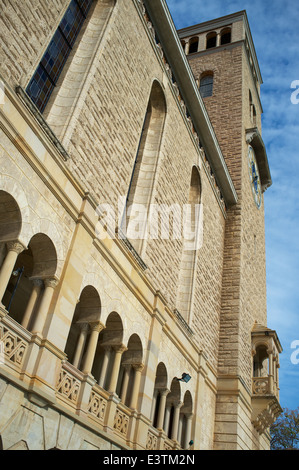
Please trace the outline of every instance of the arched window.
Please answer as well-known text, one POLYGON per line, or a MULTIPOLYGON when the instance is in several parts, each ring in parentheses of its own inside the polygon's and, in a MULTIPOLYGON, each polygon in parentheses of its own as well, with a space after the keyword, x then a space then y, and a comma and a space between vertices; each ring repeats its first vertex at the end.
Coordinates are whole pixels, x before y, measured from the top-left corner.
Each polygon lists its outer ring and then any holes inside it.
POLYGON ((91 5, 93 0, 71 0, 70 4, 65 13, 54 35, 41 60, 31 80, 26 89, 27 93, 40 111, 43 111, 54 88, 58 80, 60 74, 71 51, 91 5))
POLYGON ((206 38, 206 49, 207 49, 211 48, 216 47, 217 43, 217 36, 216 32, 212 32, 208 34, 206 38))
POLYGON ((229 28, 225 28, 227 29, 222 30, 220 36, 221 36, 220 43, 222 45, 223 45, 227 44, 231 42, 231 29, 229 28))
POLYGON ((210 74, 206 74, 201 78, 200 83, 200 93, 203 99, 204 98, 209 97, 213 95, 213 84, 214 80, 213 75, 211 72, 210 74))
POLYGON ((166 112, 166 104, 163 91, 159 83, 155 81, 153 84, 145 117, 136 158, 134 164, 131 180, 129 187, 126 203, 126 209, 125 216, 122 222, 122 229, 138 253, 140 253, 142 249, 147 227, 146 222, 153 190, 164 123, 166 112))
POLYGON ((198 52, 198 45, 199 41, 197 37, 190 39, 189 44, 189 54, 193 53, 198 52))
POLYGON ((201 185, 199 173, 197 168, 193 166, 191 177, 187 209, 184 224, 184 231, 183 248, 180 266, 177 295, 177 309, 186 321, 190 321, 191 316, 193 293, 195 280, 196 264, 196 256, 199 245, 201 225, 201 208, 200 204, 201 200, 201 185))

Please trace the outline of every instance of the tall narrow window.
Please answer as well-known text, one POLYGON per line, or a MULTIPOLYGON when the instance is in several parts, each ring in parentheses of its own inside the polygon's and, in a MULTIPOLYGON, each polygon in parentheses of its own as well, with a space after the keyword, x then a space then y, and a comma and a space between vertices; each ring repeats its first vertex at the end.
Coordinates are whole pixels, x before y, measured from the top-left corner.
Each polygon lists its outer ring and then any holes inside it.
POLYGON ((127 237, 131 242, 137 252, 141 252, 146 233, 146 222, 153 190, 160 146, 166 111, 166 106, 164 94, 159 84, 155 81, 152 87, 138 149, 134 165, 126 203, 126 217, 123 221, 122 228, 127 233, 127 237))
POLYGON ((213 95, 213 74, 207 74, 203 76, 200 81, 200 93, 203 99, 204 98, 209 97, 213 95))
POLYGON ((196 255, 201 243, 201 239, 200 237, 202 228, 201 225, 202 224, 201 185, 199 173, 196 167, 193 167, 191 177, 187 210, 185 211, 184 230, 183 248, 180 266, 179 279, 177 294, 177 309, 186 321, 190 323, 193 298, 193 293, 196 275, 196 255))
POLYGON ((43 112, 50 96, 56 84, 60 74, 73 46, 85 19, 93 0, 72 0, 61 21, 35 72, 26 90, 27 93, 40 111, 43 112))

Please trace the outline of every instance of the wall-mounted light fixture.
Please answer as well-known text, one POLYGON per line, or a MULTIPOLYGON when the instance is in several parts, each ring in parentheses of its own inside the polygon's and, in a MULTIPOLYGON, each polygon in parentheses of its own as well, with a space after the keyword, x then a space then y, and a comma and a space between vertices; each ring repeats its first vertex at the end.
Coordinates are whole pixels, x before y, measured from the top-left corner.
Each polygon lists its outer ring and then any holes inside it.
POLYGON ((177 380, 182 381, 186 383, 189 382, 190 378, 191 380, 191 376, 187 373, 183 373, 181 378, 179 379, 178 377, 177 380))

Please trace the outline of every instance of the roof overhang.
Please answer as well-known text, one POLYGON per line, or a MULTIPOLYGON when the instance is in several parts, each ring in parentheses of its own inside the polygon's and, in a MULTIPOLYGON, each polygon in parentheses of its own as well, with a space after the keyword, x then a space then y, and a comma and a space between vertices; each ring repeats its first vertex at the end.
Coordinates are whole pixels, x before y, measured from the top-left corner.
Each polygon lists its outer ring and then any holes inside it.
POLYGON ((168 62, 172 70, 189 113, 192 119, 194 127, 198 135, 207 157, 215 175, 222 194, 228 207, 237 203, 238 197, 217 139, 206 109, 194 77, 183 49, 171 16, 165 0, 144 0, 145 5, 162 46, 168 62))
POLYGON ((266 151, 264 143, 260 134, 257 128, 246 129, 246 142, 252 146, 255 152, 256 157, 261 181, 262 188, 263 192, 272 185, 272 180, 268 160, 266 151))

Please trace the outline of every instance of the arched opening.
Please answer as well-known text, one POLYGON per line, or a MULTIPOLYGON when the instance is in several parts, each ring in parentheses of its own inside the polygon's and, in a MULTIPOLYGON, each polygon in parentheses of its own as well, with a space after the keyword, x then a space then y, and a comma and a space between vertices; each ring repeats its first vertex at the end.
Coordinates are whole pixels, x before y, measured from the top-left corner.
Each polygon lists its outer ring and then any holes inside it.
POLYGON ((118 380, 122 354, 125 350, 123 343, 123 324, 121 318, 117 312, 111 312, 107 318, 105 328, 100 332, 97 344, 92 370, 92 374, 99 385, 103 388, 110 391, 116 391, 118 380))
POLYGON ((122 229, 130 241, 137 252, 140 253, 143 247, 147 227, 146 224, 150 202, 152 197, 160 147, 166 112, 166 104, 164 94, 159 83, 155 81, 152 86, 140 140, 128 192, 126 203, 126 217, 123 218, 122 229))
POLYGON ((206 40, 206 49, 210 49, 211 48, 216 47, 217 43, 217 36, 216 32, 212 32, 208 34, 207 33, 206 40))
POLYGON ((21 212, 17 203, 13 197, 8 193, 0 189, 0 263, 1 265, 5 256, 5 242, 12 240, 17 240, 19 236, 21 230, 22 222, 21 212))
POLYGON ((140 371, 141 373, 142 367, 143 353, 141 340, 137 334, 133 334, 128 341, 127 350, 123 353, 122 357, 117 389, 117 393, 123 403, 128 406, 132 407, 132 396, 133 398, 137 392, 138 395, 139 389, 139 384, 137 378, 140 371))
POLYGON ((162 395, 166 400, 166 395, 168 391, 167 388, 167 371, 164 363, 159 363, 156 370, 156 375, 154 389, 152 404, 151 417, 152 425, 156 428, 160 426, 162 428, 164 420, 165 407, 164 398, 162 401, 162 395))
POLYGON ((229 44, 231 41, 231 29, 229 28, 225 28, 227 29, 222 30, 220 34, 220 44, 222 45, 229 44))
POLYGON ((192 397, 190 391, 186 391, 184 397, 183 404, 180 411, 179 425, 178 434, 178 440, 180 444, 183 449, 187 449, 190 447, 190 443, 192 436, 192 431, 191 426, 192 428, 193 408, 193 404, 192 397))
POLYGON ((200 89, 199 87, 200 93, 202 98, 206 98, 211 96, 213 95, 213 91, 214 77, 212 72, 207 72, 201 77, 200 82, 200 89))
POLYGON ((179 415, 180 411, 181 403, 180 401, 181 397, 181 389, 179 380, 177 378, 173 378, 171 385, 170 392, 167 396, 166 402, 166 406, 164 419, 164 423, 163 427, 167 435, 170 439, 177 440, 178 436, 179 415))
POLYGON ((268 363, 268 355, 267 348, 265 345, 261 345, 256 348, 256 350, 253 362, 253 377, 268 377, 269 372, 268 363))
POLYGON ((177 295, 177 309, 186 321, 190 322, 193 298, 193 292, 196 274, 196 256, 199 245, 199 234, 201 229, 200 222, 201 185, 199 170, 194 166, 192 169, 188 200, 188 209, 184 223, 184 232, 183 247, 180 266, 177 295))
POLYGON ((30 241, 27 248, 20 252, 18 255, 4 295, 2 301, 10 316, 20 323, 30 331, 38 315, 38 309, 45 287, 45 281, 54 277, 57 269, 57 255, 55 247, 52 241, 46 234, 38 233, 33 236, 30 241))
POLYGON ((189 54, 198 52, 198 47, 199 41, 198 37, 193 37, 195 38, 190 39, 189 44, 189 54))
POLYGON ((81 369, 83 366, 84 358, 86 355, 90 338, 91 330, 91 325, 96 324, 100 321, 101 311, 101 302, 100 297, 97 291, 93 286, 89 285, 84 288, 81 293, 78 304, 76 306, 74 313, 73 319, 67 341, 65 351, 68 357, 68 359, 76 368, 81 369))

